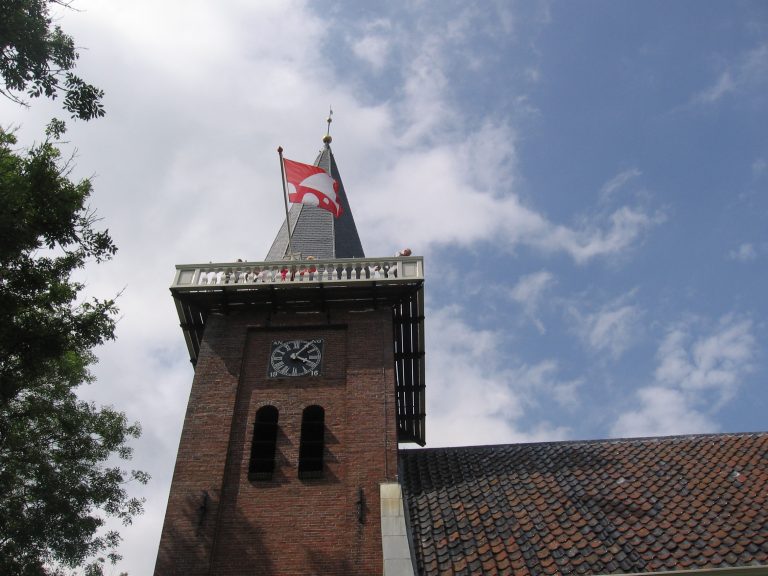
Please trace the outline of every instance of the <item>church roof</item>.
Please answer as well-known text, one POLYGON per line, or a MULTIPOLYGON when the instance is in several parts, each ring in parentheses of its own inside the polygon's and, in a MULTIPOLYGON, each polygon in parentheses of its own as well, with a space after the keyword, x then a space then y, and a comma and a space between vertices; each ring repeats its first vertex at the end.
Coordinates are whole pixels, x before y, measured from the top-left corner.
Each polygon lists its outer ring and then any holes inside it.
POLYGON ((592 574, 650 572, 768 564, 768 433, 755 433, 427 449, 400 451, 400 472, 406 514, 419 574, 592 574))
MULTIPOLYGON (((331 212, 315 206, 300 204, 292 204, 289 211, 289 220, 291 224, 291 242, 294 253, 300 253, 302 257, 313 256, 317 259, 354 258, 361 258, 365 257, 355 223, 334 156, 330 147, 330 143, 326 142, 316 158, 314 165, 323 168, 338 184, 338 193, 342 211, 341 217, 335 218, 331 212)), ((284 220, 265 260, 274 261, 288 259, 288 236, 286 224, 284 220)))

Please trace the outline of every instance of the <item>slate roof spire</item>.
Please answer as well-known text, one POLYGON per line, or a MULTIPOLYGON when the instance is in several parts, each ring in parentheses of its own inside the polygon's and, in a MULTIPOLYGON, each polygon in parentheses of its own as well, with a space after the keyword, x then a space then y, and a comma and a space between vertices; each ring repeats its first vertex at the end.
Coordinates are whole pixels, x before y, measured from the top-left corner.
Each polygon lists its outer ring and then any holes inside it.
MULTIPOLYGON (((292 204, 288 214, 292 232, 291 241, 294 252, 301 254, 302 260, 313 255, 316 259, 361 258, 365 257, 354 220, 336 162, 330 146, 332 139, 329 133, 331 119, 329 115, 328 122, 329 129, 323 139, 324 145, 313 164, 324 169, 339 185, 338 193, 343 215, 336 218, 328 211, 315 206, 300 204, 292 204)), ((284 220, 266 257, 266 261, 287 260, 291 258, 288 252, 288 237, 286 225, 284 220)))

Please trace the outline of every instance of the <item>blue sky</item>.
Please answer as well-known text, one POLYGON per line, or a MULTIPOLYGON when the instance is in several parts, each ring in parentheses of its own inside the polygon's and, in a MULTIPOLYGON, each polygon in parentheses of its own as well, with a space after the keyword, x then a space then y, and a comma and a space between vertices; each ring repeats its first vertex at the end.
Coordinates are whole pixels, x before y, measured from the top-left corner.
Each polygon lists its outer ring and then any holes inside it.
MULTIPOLYGON (((311 162, 321 145, 329 103, 334 106, 333 147, 367 255, 389 255, 406 245, 425 257, 427 274, 428 446, 753 430, 766 429, 768 246, 768 5, 764 2, 354 2, 162 2, 101 3, 82 0, 61 22, 83 47, 79 72, 106 91, 107 118, 86 124, 74 123, 68 136, 78 149, 78 174, 95 176, 94 203, 121 249, 114 262, 87 270, 83 278, 94 295, 109 296, 123 290, 118 341, 99 350, 98 383, 83 390, 84 396, 118 406, 143 423, 145 434, 136 445, 135 466, 152 472, 145 515, 125 532, 123 569, 143 575, 152 569, 192 372, 167 288, 177 263, 263 259, 278 228, 282 212, 276 146, 283 145, 289 158, 311 162)), ((18 125, 22 143, 40 138, 45 121, 58 112, 56 104, 37 102, 28 111, 0 101, 3 124, 18 125)))

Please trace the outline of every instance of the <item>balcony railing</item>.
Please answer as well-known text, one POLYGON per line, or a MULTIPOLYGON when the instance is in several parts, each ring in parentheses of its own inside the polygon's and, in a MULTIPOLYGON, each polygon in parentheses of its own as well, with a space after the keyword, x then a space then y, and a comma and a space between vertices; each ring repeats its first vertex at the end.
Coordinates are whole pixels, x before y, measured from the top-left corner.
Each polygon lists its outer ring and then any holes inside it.
POLYGON ((411 281, 423 280, 423 257, 401 257, 362 259, 306 260, 288 261, 217 263, 185 265, 177 265, 172 289, 189 289, 222 288, 233 285, 255 287, 259 285, 281 285, 301 283, 318 283, 379 282, 385 283, 404 280, 411 281))

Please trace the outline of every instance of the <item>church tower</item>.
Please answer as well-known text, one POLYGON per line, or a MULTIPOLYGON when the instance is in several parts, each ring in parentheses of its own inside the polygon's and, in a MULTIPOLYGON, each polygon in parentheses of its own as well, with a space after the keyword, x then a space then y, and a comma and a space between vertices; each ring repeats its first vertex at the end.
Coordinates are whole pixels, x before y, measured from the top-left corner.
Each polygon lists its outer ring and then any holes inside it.
POLYGON ((381 518, 392 513, 384 489, 398 486, 398 442, 424 443, 424 401, 423 258, 410 256, 373 258, 365 257, 328 135, 315 163, 337 181, 341 213, 338 217, 314 205, 293 204, 264 261, 178 265, 171 290, 195 372, 182 433, 155 570, 156 576, 186 575, 381 575, 395 545, 387 547, 387 525, 381 518))

